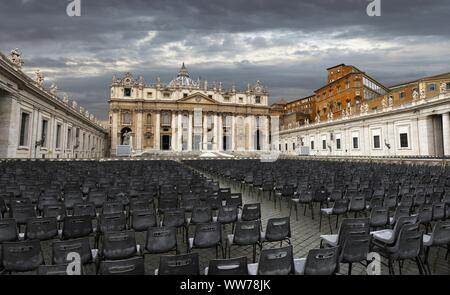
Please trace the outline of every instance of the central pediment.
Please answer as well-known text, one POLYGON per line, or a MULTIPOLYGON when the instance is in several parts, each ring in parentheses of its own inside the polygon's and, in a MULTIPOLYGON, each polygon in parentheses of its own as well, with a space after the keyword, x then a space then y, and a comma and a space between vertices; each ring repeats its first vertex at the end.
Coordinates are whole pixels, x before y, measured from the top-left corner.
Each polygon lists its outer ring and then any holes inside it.
POLYGON ((210 104, 210 105, 214 104, 218 104, 218 102, 202 93, 198 92, 193 94, 192 94, 179 100, 177 100, 177 102, 181 103, 185 103, 204 104, 210 104))

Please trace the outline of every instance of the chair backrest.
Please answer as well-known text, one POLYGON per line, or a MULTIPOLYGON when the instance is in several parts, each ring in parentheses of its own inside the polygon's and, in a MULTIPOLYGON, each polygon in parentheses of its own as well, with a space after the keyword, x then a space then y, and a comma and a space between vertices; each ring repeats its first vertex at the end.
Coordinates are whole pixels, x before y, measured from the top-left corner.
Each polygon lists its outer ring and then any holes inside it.
POLYGON ((103 205, 107 200, 107 196, 106 196, 105 192, 101 191, 90 191, 88 197, 88 202, 92 202, 94 203, 96 208, 101 208, 103 205))
POLYGON ((432 244, 435 246, 444 246, 449 244, 450 242, 450 221, 437 221, 433 227, 433 231, 431 235, 432 244))
POLYGON ((247 257, 237 257, 239 258, 223 259, 214 259, 209 261, 208 275, 248 275, 247 257))
POLYGON ((0 219, 0 243, 4 242, 15 241, 18 239, 18 231, 17 224, 15 220, 16 219, 9 218, 7 219, 0 219))
POLYGON ((418 221, 425 224, 431 222, 433 217, 433 205, 431 204, 424 204, 426 203, 419 205, 418 216, 418 221))
POLYGON ((52 247, 52 258, 53 264, 63 264, 67 263, 67 255, 72 252, 75 252, 79 254, 81 258, 81 262, 83 265, 92 262, 92 253, 89 238, 80 238, 78 239, 74 239, 63 241, 54 241, 52 247))
POLYGON ((387 207, 377 206, 376 206, 372 208, 370 215, 370 226, 375 227, 379 227, 387 225, 389 221, 389 211, 387 207))
POLYGON ((294 274, 295 272, 293 254, 293 249, 291 245, 282 248, 270 249, 266 249, 262 250, 260 256, 258 266, 258 275, 285 275, 294 274))
POLYGON ((168 209, 164 211, 163 220, 163 226, 174 227, 180 227, 185 225, 185 209, 181 208, 177 209, 168 209))
POLYGON ((340 261, 344 263, 349 263, 360 262, 366 260, 371 246, 371 234, 353 234, 345 237, 342 245, 340 257, 340 261))
POLYGON ((333 206, 332 210, 333 214, 343 214, 347 212, 349 208, 349 199, 336 199, 333 205, 333 206))
POLYGON ((102 204, 102 214, 109 214, 120 213, 124 211, 124 205, 119 201, 109 201, 102 204))
POLYGON ((206 248, 211 247, 218 244, 221 240, 221 227, 220 223, 205 223, 203 224, 198 224, 196 227, 194 237, 194 241, 193 246, 199 248, 206 248))
POLYGON ((437 221, 438 220, 442 220, 445 218, 446 214, 445 203, 433 203, 433 220, 437 221))
POLYGON ((146 242, 146 250, 151 253, 165 253, 175 249, 176 245, 177 247, 176 228, 174 227, 157 227, 153 228, 149 228, 147 231, 146 242))
POLYGON ((68 265, 69 264, 61 264, 59 265, 40 265, 38 268, 37 274, 40 275, 68 275, 67 271, 68 265))
POLYGON ((107 214, 102 214, 100 217, 99 228, 101 233, 103 233, 109 231, 122 231, 126 229, 126 218, 125 214, 123 212, 119 213, 107 214))
POLYGON ((62 234, 63 239, 71 239, 89 236, 89 235, 93 233, 92 220, 91 216, 66 216, 64 218, 62 234))
POLYGON ((254 204, 245 204, 243 208, 241 219, 244 221, 252 221, 261 219, 261 205, 260 203, 256 203, 254 204))
POLYGON ((46 217, 55 217, 59 219, 61 219, 65 217, 66 213, 66 209, 64 204, 62 203, 64 202, 57 202, 53 204, 45 205, 43 208, 43 216, 46 217))
POLYGON ((136 240, 134 231, 130 231, 110 232, 106 232, 104 236, 103 242, 102 253, 106 260, 115 260, 126 259, 136 255, 137 251, 136 240))
POLYGON ((243 203, 242 198, 242 194, 240 193, 232 193, 225 199, 226 202, 226 206, 233 206, 242 207, 243 203))
POLYGON ((232 223, 237 221, 238 217, 238 208, 235 206, 223 206, 219 208, 218 219, 217 219, 219 223, 226 224, 232 223))
POLYGON ((332 275, 338 272, 339 264, 338 265, 339 253, 339 247, 335 247, 331 248, 315 249, 309 251, 306 259, 304 273, 306 275, 332 275))
POLYGON ((48 240, 54 238, 58 235, 58 226, 57 221, 55 217, 44 217, 40 218, 34 218, 28 219, 26 230, 26 238, 32 240, 42 240, 40 241, 48 240))
POLYGON ((170 256, 160 256, 160 260, 158 272, 159 275, 184 275, 182 276, 191 275, 200 275, 199 262, 199 258, 198 253, 190 253, 190 254, 170 256))
POLYGON ((350 199, 349 209, 352 211, 360 211, 365 209, 366 204, 366 200, 364 196, 358 195, 359 196, 355 196, 350 199))
POLYGON ((205 223, 211 222, 212 218, 212 212, 211 207, 207 206, 197 206, 192 209, 191 222, 192 224, 196 224, 205 223))
POLYGON ((151 209, 149 209, 149 210, 133 212, 132 217, 131 225, 133 229, 134 230, 138 232, 146 231, 149 227, 156 227, 157 225, 157 217, 155 211, 151 209))
POLYGON ((10 272, 23 272, 36 270, 44 261, 39 240, 26 240, 28 241, 10 242, 4 242, 2 245, 3 261, 3 265, 4 269, 10 272))
POLYGON ((96 217, 96 207, 94 203, 92 202, 89 202, 85 203, 80 203, 74 204, 73 211, 73 215, 76 216, 82 216, 87 215, 92 217, 92 218, 96 217))
POLYGON ((235 227, 233 243, 240 245, 249 245, 254 244, 260 241, 261 236, 260 229, 261 223, 259 219, 255 221, 243 221, 237 222, 235 227))
POLYGON ((406 217, 410 215, 411 208, 406 206, 398 206, 395 211, 393 218, 393 223, 395 223, 398 219, 402 217, 406 217))
POLYGON ((362 234, 369 231, 370 225, 370 220, 367 218, 347 218, 342 221, 337 234, 338 236, 338 245, 342 245, 340 243, 345 235, 347 234, 351 234, 352 232, 348 232, 348 228, 349 229, 355 228, 354 229, 353 233, 357 233, 362 234))
POLYGON ((417 220, 417 216, 410 216, 406 217, 406 216, 404 217, 400 217, 395 224, 393 230, 393 235, 392 237, 394 241, 397 241, 399 234, 404 225, 416 224, 417 220))
POLYGON ((285 217, 283 218, 273 218, 268 220, 266 228, 265 236, 265 240, 268 241, 281 241, 291 237, 290 217, 285 217))
POLYGON ((422 248, 423 240, 423 231, 418 231, 420 225, 416 224, 405 224, 402 228, 399 234, 399 237, 395 246, 397 250, 396 256, 400 259, 409 259, 416 258, 420 253, 422 248))
POLYGON ((142 257, 132 257, 132 258, 120 260, 104 261, 100 261, 99 272, 100 275, 145 275, 145 271, 144 258, 142 257))

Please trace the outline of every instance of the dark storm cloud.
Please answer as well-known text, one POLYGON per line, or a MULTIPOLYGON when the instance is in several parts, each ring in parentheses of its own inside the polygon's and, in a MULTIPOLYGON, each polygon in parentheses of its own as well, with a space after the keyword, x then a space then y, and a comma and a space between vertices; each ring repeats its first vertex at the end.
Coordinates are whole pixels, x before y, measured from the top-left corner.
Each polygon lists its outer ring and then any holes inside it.
POLYGON ((151 82, 159 75, 167 82, 177 73, 177 68, 184 59, 196 60, 189 68, 193 76, 206 78, 210 81, 223 81, 225 85, 235 84, 242 88, 258 79, 270 88, 273 100, 284 95, 288 99, 309 95, 312 91, 325 83, 325 68, 343 62, 360 67, 375 78, 389 85, 431 74, 448 71, 445 61, 450 59, 448 15, 450 15, 450 4, 448 0, 382 0, 382 17, 369 18, 366 14, 367 0, 229 0, 225 1, 203 0, 82 0, 82 17, 69 18, 65 12, 69 0, 0 0, 0 49, 4 54, 19 46, 24 54, 26 67, 50 69, 58 86, 101 118, 106 118, 110 76, 129 70, 151 82), (353 48, 344 42, 356 37, 364 38, 373 43, 373 51, 355 42, 353 48), (396 43, 388 48, 377 47, 378 42, 396 43), (437 44, 432 53, 423 44, 437 44), (290 62, 280 61, 279 56, 292 58, 290 62), (329 43, 331 47, 321 48, 320 42, 329 43), (270 50, 255 57, 261 48, 270 50))

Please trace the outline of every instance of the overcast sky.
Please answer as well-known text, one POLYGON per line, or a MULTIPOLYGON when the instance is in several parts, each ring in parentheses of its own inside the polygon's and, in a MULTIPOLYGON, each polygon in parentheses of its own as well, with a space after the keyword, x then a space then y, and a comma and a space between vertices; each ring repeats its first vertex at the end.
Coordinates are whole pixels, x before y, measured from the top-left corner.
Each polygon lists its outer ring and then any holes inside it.
POLYGON ((326 83, 326 68, 342 63, 354 65, 388 86, 426 76, 450 71, 450 0, 382 0, 381 17, 370 17, 365 13, 369 0, 221 0, 82 0, 82 17, 67 17, 66 12, 67 0, 0 0, 0 51, 5 54, 17 47, 21 49, 25 63, 24 70, 33 76, 38 67, 45 74, 47 83, 56 82, 60 91, 68 94, 100 119, 107 119, 107 102, 112 75, 122 76, 128 70, 136 76, 142 75, 148 84, 154 83, 158 74, 166 84, 176 76, 181 63, 185 62, 193 78, 200 77, 209 81, 222 81, 227 88, 234 84, 239 88, 260 79, 269 89, 272 102, 282 97, 289 100, 305 96, 326 83))

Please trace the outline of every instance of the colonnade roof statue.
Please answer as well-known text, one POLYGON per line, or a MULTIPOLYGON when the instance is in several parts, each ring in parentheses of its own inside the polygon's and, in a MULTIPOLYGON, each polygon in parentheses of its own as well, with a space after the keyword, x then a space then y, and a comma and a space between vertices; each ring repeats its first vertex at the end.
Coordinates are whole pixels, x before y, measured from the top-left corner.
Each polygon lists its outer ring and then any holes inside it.
MULTIPOLYGON (((69 103, 69 98, 67 94, 64 94, 63 99, 62 99, 57 95, 58 87, 54 81, 49 88, 50 89, 45 89, 44 86, 45 77, 40 69, 36 69, 35 73, 36 75, 35 79, 32 79, 26 74, 22 71, 22 66, 24 65, 24 61, 22 55, 22 53, 17 47, 10 52, 9 58, 0 53, 0 59, 4 60, 9 62, 15 70, 23 76, 26 81, 38 88, 45 93, 54 100, 58 101, 62 103, 63 107, 67 107, 67 109, 78 111, 77 107, 76 109, 77 104, 74 100, 72 103, 72 108, 70 108, 69 103)), ((87 118, 95 124, 103 128, 104 128, 100 123, 100 121, 89 113, 90 112, 85 112, 83 107, 82 111, 80 110, 82 116, 87 118)))

